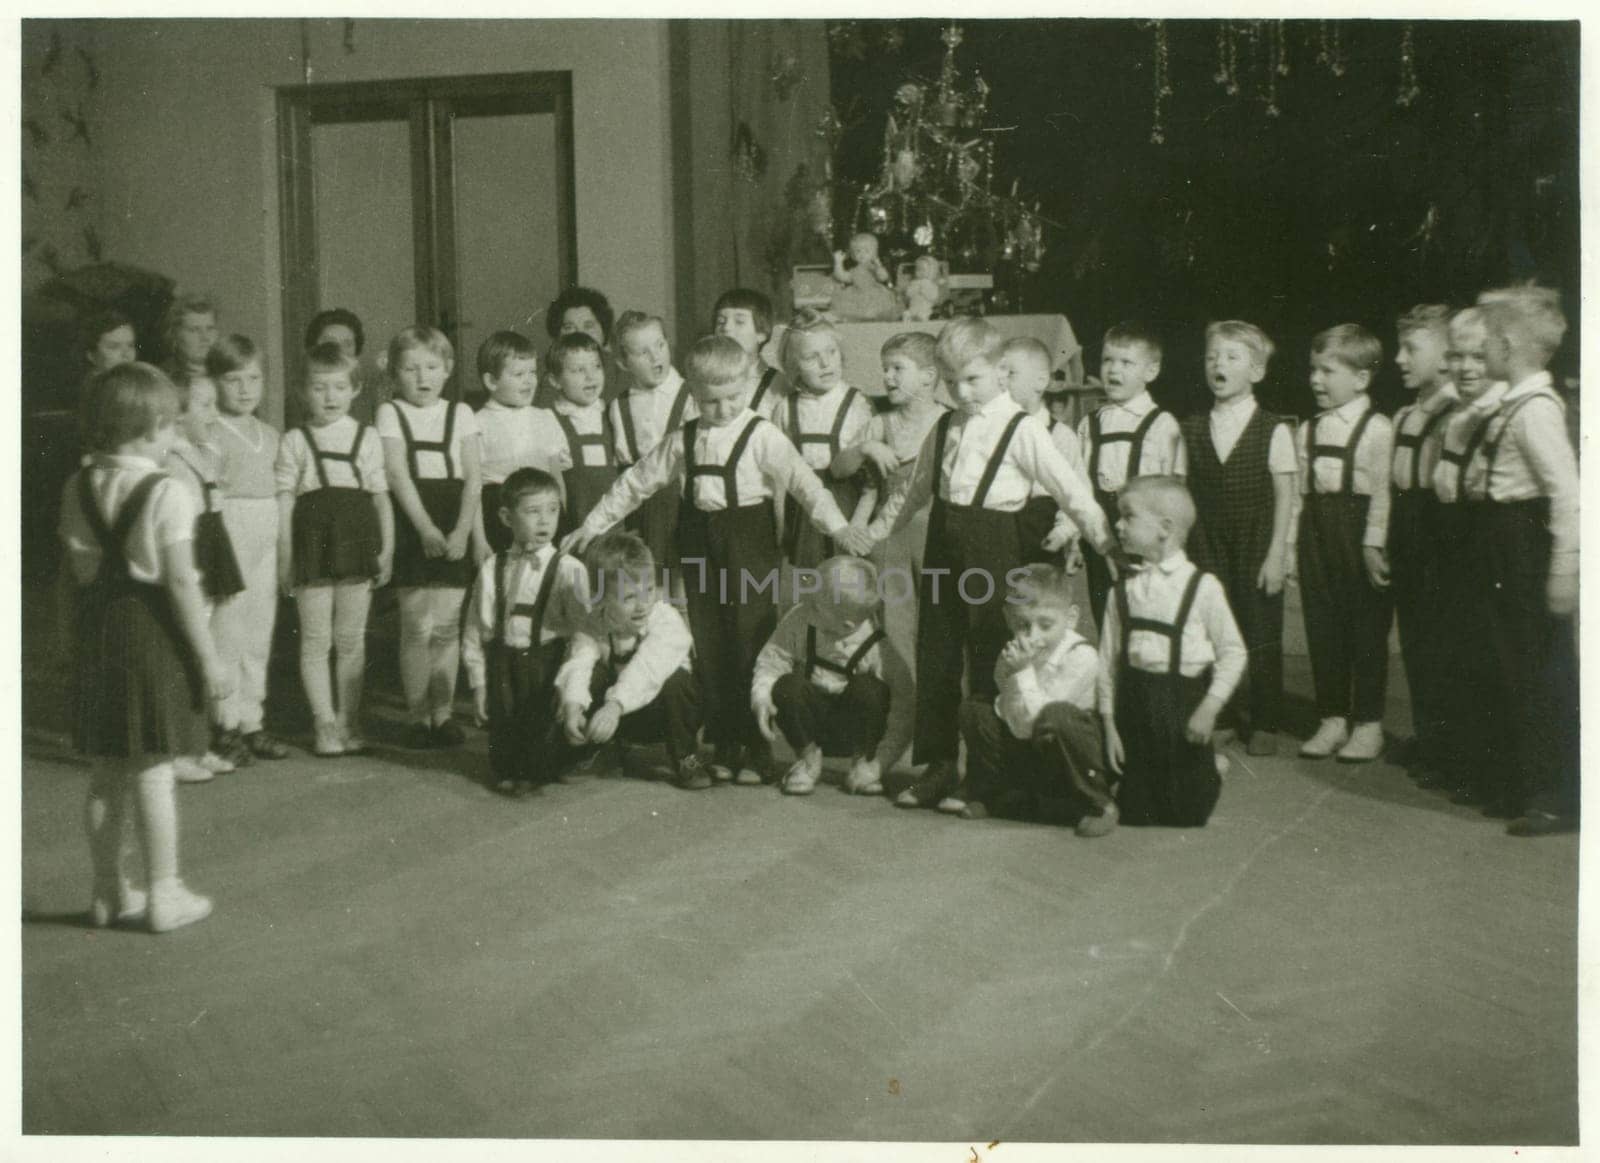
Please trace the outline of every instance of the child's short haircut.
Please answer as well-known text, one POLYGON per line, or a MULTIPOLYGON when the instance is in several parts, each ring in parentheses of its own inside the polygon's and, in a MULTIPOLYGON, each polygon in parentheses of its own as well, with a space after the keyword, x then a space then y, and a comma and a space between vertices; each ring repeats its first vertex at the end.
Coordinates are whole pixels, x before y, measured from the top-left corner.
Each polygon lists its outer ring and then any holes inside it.
POLYGON ((1396 322, 1397 335, 1401 337, 1415 331, 1431 331, 1443 336, 1447 333, 1451 312, 1449 307, 1443 304, 1419 304, 1399 315, 1396 322))
POLYGON ((546 311, 545 323, 548 337, 555 340, 560 334, 564 316, 568 310, 579 307, 585 307, 589 309, 600 325, 603 340, 609 340, 613 335, 614 312, 605 295, 597 290, 582 286, 573 286, 560 293, 550 304, 546 311))
POLYGON ((734 288, 722 293, 715 302, 713 316, 725 310, 745 310, 750 312, 755 330, 760 335, 770 338, 773 325, 773 308, 768 296, 756 290, 745 288, 734 288))
POLYGON ((1163 354, 1162 339, 1152 326, 1140 320, 1124 320, 1107 329, 1103 337, 1102 346, 1120 345, 1127 346, 1142 346, 1152 360, 1160 360, 1163 354))
POLYGON ((685 377, 691 386, 718 386, 742 379, 749 375, 751 357, 737 342, 728 336, 702 336, 689 350, 684 361, 685 377))
POLYGON ((172 382, 160 369, 142 362, 130 362, 115 366, 92 377, 84 396, 81 414, 81 424, 84 446, 91 451, 110 452, 131 441, 151 436, 158 430, 174 423, 179 412, 178 393, 172 382))
POLYGON ((303 346, 309 351, 321 342, 322 332, 328 327, 338 325, 346 327, 353 335, 355 353, 358 357, 364 349, 364 329, 360 319, 353 311, 340 307, 319 311, 313 316, 306 329, 303 346))
POLYGON ((1522 285, 1483 292, 1478 299, 1488 329, 1534 349, 1546 360, 1559 348, 1567 329, 1567 321, 1561 308, 1560 293, 1554 289, 1530 285, 1522 285))
POLYGON ((837 555, 820 563, 816 569, 826 584, 812 596, 814 602, 826 601, 856 617, 867 617, 876 612, 880 604, 878 571, 873 563, 866 559, 850 555, 837 555))
POLYGON ((1016 336, 1005 341, 1002 350, 1003 356, 1018 356, 1044 371, 1047 377, 1052 373, 1054 363, 1050 350, 1042 341, 1030 336, 1016 336))
POLYGON ((550 494, 560 497, 561 488, 556 478, 543 470, 526 466, 515 470, 507 477, 501 488, 499 501, 502 508, 514 510, 523 498, 531 495, 550 494))
POLYGON ((659 327, 665 337, 666 327, 664 320, 659 316, 635 310, 624 311, 621 317, 617 319, 615 328, 611 335, 613 345, 619 354, 625 355, 628 341, 632 334, 652 326, 659 327))
POLYGON ((176 337, 183 324, 184 318, 189 315, 217 315, 216 303, 209 295, 200 293, 186 293, 175 298, 168 307, 163 317, 161 331, 164 339, 171 348, 175 343, 176 337))
POLYGON ((231 334, 219 338, 207 354, 204 363, 206 375, 214 381, 221 377, 254 364, 264 364, 264 359, 260 350, 252 340, 243 335, 231 334))
POLYGON ((1457 336, 1469 331, 1487 331, 1487 323, 1483 310, 1476 306, 1469 306, 1454 313, 1449 320, 1449 331, 1453 341, 1457 336))
POLYGON ((585 332, 570 332, 555 338, 546 355, 546 365, 548 371, 558 376, 564 372, 567 359, 570 355, 582 352, 592 353, 598 359, 602 357, 603 352, 601 346, 592 336, 585 332))
POLYGON ((655 562, 650 549, 644 540, 635 533, 623 530, 614 530, 596 538, 585 552, 583 561, 589 576, 589 593, 620 598, 626 591, 626 587, 642 587, 654 579, 655 562))
POLYGON ((1015 588, 1014 596, 1009 597, 1005 607, 1007 613, 1032 606, 1051 605, 1076 614, 1077 608, 1074 600, 1073 577, 1059 566, 1041 563, 1027 565, 1027 578, 1025 583, 1015 588))
POLYGON ((1328 354, 1355 372, 1375 372, 1382 360, 1383 351, 1381 342, 1370 332, 1358 324, 1346 323, 1329 328, 1317 334, 1312 341, 1311 352, 1313 356, 1328 354))
POLYGON ((1005 343, 1005 338, 988 320, 972 317, 960 317, 951 320, 941 331, 936 343, 936 359, 942 370, 953 380, 967 365, 979 360, 992 364, 998 360, 1005 343))
POLYGON ((114 307, 109 307, 92 312, 83 320, 79 333, 81 350, 86 354, 94 353, 101 339, 110 332, 125 326, 131 329, 136 329, 133 321, 126 313, 114 307))
POLYGON ((537 349, 531 340, 515 331, 503 330, 492 333, 480 346, 477 355, 477 369, 480 379, 484 377, 497 378, 503 371, 507 363, 514 358, 537 359, 537 349))
POLYGON ((912 361, 919 368, 937 367, 937 341, 932 335, 921 331, 908 331, 895 334, 886 341, 881 348, 880 359, 885 362, 894 355, 903 355, 912 361))
POLYGON ((402 329, 390 341, 387 351, 387 367, 391 376, 406 352, 419 347, 426 348, 448 364, 454 364, 454 349, 448 337, 441 330, 422 324, 417 324, 402 329))
POLYGON ((347 356, 340 345, 332 340, 313 345, 306 354, 306 369, 308 377, 315 374, 340 372, 351 375, 359 362, 352 357, 347 356))
POLYGON ((824 336, 828 336, 842 353, 842 346, 835 318, 826 312, 810 307, 799 310, 793 317, 784 335, 779 354, 782 369, 791 382, 799 382, 799 346, 802 339, 824 336))
POLYGON ((1183 478, 1175 475, 1144 475, 1131 478, 1120 493, 1120 498, 1137 499, 1157 514, 1171 523, 1175 543, 1181 546, 1186 542, 1188 534, 1196 519, 1196 506, 1183 478))
MULTIPOLYGON (((1264 369, 1275 352, 1275 345, 1261 328, 1249 322, 1240 320, 1224 320, 1208 323, 1205 333, 1205 341, 1208 346, 1214 339, 1226 340, 1241 343, 1251 351, 1257 366, 1264 369)), ((1156 350, 1159 356, 1159 346, 1156 350)))

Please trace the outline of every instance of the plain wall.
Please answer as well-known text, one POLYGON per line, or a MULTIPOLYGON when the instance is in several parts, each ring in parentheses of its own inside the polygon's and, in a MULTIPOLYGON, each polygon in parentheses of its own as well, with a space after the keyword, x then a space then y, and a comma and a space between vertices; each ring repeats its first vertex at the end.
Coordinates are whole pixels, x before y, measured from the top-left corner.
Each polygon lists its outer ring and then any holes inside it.
MULTIPOLYGON (((478 21, 356 20, 348 53, 343 20, 112 20, 62 23, 89 29, 101 67, 97 163, 106 257, 169 275, 181 289, 210 291, 220 303, 223 328, 255 336, 278 364, 283 349, 277 191, 275 87, 303 83, 307 43, 313 83, 527 71, 571 71, 573 83, 578 280, 602 288, 618 308, 641 307, 674 316, 667 31, 665 21, 478 21)), ((264 414, 282 416, 277 375, 268 373, 274 389, 264 414)))

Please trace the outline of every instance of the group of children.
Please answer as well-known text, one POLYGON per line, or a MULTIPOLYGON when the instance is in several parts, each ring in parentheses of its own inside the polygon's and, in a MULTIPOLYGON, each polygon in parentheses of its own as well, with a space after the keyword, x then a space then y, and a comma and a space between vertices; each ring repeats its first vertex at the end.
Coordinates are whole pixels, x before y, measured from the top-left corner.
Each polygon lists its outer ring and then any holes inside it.
POLYGON ((454 746, 465 739, 453 716, 457 670, 465 664, 497 791, 522 798, 613 741, 663 742, 678 787, 763 783, 780 737, 796 756, 779 783, 788 795, 812 792, 827 754, 849 759, 845 790, 874 795, 906 744, 889 730, 896 700, 911 700, 913 778, 894 802, 972 817, 1054 810, 1089 837, 1123 824, 1204 825, 1227 769, 1212 740, 1232 702, 1250 754, 1273 754, 1282 721, 1283 588, 1299 573, 1320 725, 1299 753, 1362 762, 1381 753, 1389 620, 1396 606, 1416 717, 1415 774, 1513 817, 1518 835, 1570 830, 1576 820, 1576 470, 1559 400, 1543 370, 1565 329, 1556 300, 1531 288, 1492 293, 1463 313, 1421 307, 1400 319, 1399 366, 1419 399, 1389 421, 1366 398, 1382 345, 1355 324, 1325 330, 1312 345, 1311 384, 1320 411, 1297 429, 1253 400, 1274 349, 1260 328, 1234 320, 1207 328, 1205 373, 1214 408, 1180 423, 1149 397, 1163 359, 1159 337, 1136 323, 1111 328, 1102 345, 1103 406, 1074 429, 1047 407, 1051 352, 971 317, 885 343, 883 411, 845 379, 839 334, 826 316, 802 312, 784 338, 781 373, 760 357, 772 334, 771 308, 759 292, 728 291, 677 373, 661 319, 632 311, 613 321, 604 299, 582 289, 553 321, 543 380, 532 341, 500 331, 479 349, 480 412, 447 398, 455 352, 439 330, 410 326, 390 341, 384 374, 393 396, 358 421, 360 320, 332 311, 310 333, 298 424, 281 435, 254 415, 265 384, 262 354, 243 336, 217 337, 210 304, 180 303, 170 378, 103 331, 85 346, 96 374, 84 400, 86 459, 64 496, 60 530, 78 583, 78 745, 102 758, 88 801, 96 923, 143 917, 158 931, 200 919, 211 907, 178 879, 172 782, 285 752, 260 721, 278 592, 297 601, 301 672, 320 757, 358 753, 367 617, 375 585, 397 589, 408 746, 454 746), (140 810, 151 892, 141 895, 121 875, 119 830, 130 791, 140 810), (1097 643, 1078 634, 1073 576, 1085 562, 1097 643))

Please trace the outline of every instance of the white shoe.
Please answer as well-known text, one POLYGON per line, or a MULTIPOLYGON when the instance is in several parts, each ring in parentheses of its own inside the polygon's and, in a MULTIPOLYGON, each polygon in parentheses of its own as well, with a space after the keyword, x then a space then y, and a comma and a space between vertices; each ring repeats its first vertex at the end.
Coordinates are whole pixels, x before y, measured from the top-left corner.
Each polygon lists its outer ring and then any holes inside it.
POLYGON ((214 779, 215 773, 206 766, 198 758, 187 756, 178 756, 173 759, 171 764, 176 782, 190 784, 206 783, 214 779))
POLYGON ((205 919, 212 911, 212 901, 208 898, 194 893, 186 887, 180 879, 175 877, 152 886, 148 904, 148 922, 150 930, 157 933, 170 931, 205 919))
POLYGON ((786 795, 808 795, 814 790, 822 772, 822 754, 820 748, 813 744, 806 748, 784 776, 779 789, 786 795))
POLYGON ((1351 733, 1347 742, 1338 750, 1337 758, 1340 762, 1351 763, 1364 763, 1377 759, 1382 753, 1384 741, 1381 722, 1366 722, 1357 724, 1351 733))
POLYGON ((845 784, 845 790, 853 794, 870 795, 880 795, 884 792, 881 780, 881 765, 876 759, 868 756, 860 756, 855 759, 848 772, 845 784))
POLYGON ((208 751, 198 759, 200 765, 215 774, 226 774, 233 773, 236 769, 235 765, 227 759, 211 751, 208 751))
POLYGON ((144 918, 147 912, 148 902, 147 894, 131 886, 125 880, 116 883, 96 886, 92 895, 90 914, 91 923, 97 928, 104 928, 114 924, 124 924, 136 922, 144 918))
POLYGON ((1332 755, 1347 743, 1350 737, 1346 718, 1336 716, 1323 719, 1316 733, 1300 747, 1299 756, 1309 758, 1326 758, 1332 755))

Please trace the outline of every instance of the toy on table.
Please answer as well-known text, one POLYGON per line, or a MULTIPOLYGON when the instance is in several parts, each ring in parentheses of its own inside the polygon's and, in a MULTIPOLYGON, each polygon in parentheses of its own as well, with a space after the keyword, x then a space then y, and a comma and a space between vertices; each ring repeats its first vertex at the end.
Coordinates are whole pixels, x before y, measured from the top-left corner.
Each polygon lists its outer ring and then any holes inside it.
POLYGON ((890 286, 890 274, 879 257, 878 239, 872 233, 855 234, 850 240, 848 257, 850 265, 846 266, 847 255, 842 251, 834 251, 833 279, 839 286, 833 298, 831 311, 839 320, 860 321, 894 320, 899 317, 900 304, 890 286))
POLYGON ((923 255, 916 259, 914 265, 914 277, 906 282, 902 290, 905 305, 900 318, 905 321, 926 321, 931 319, 936 308, 945 297, 947 281, 940 260, 930 255, 923 255))

